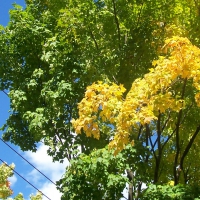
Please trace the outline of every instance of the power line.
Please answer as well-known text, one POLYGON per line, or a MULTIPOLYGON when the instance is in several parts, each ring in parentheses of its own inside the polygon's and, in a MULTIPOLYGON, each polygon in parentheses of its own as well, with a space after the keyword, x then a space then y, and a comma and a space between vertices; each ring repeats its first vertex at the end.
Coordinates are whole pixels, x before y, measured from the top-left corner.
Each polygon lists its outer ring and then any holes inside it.
POLYGON ((8 93, 3 90, 2 91, 3 93, 9 97, 8 93))
POLYGON ((42 193, 41 194, 47 198, 47 199, 52 200, 41 191, 31 183, 27 180, 15 170, 13 169, 5 162, 0 158, 0 161, 3 163, 13 171, 25 181, 34 188, 38 191, 42 193))
POLYGON ((2 140, 4 139, 0 138, 1 141, 5 144, 12 150, 17 154, 24 160, 28 163, 41 174, 52 183, 56 186, 57 186, 53 181, 44 174, 32 164, 20 154, 8 144, 4 141, 2 140))

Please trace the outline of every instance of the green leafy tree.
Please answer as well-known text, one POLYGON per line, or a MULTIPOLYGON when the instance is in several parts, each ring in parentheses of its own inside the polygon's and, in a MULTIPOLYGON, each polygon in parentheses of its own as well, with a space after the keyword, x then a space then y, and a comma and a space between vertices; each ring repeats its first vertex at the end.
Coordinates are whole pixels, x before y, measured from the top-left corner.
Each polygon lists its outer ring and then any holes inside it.
MULTIPOLYGON (((0 90, 9 90, 9 95, 11 102, 11 109, 9 118, 3 127, 4 139, 20 146, 24 151, 29 150, 36 151, 37 142, 42 141, 49 146, 48 153, 56 160, 62 161, 65 157, 72 163, 59 183, 64 194, 63 199, 75 198, 89 199, 96 198, 96 192, 99 188, 101 192, 101 199, 114 199, 122 197, 122 188, 129 183, 129 200, 136 199, 142 194, 142 183, 156 183, 163 184, 175 179, 175 185, 179 182, 186 184, 196 182, 199 176, 198 169, 198 132, 195 132, 198 121, 198 109, 191 102, 195 101, 192 95, 192 83, 188 82, 185 93, 185 102, 192 104, 186 110, 180 111, 180 104, 177 108, 179 115, 175 111, 161 114, 158 119, 159 123, 143 124, 132 129, 138 134, 130 134, 130 140, 134 140, 135 146, 131 148, 123 150, 115 157, 107 150, 107 146, 115 135, 116 125, 111 125, 115 117, 99 124, 99 140, 92 137, 87 137, 83 134, 76 134, 70 120, 80 118, 77 105, 83 99, 86 87, 97 81, 110 85, 112 81, 117 85, 123 84, 126 91, 121 96, 121 103, 126 98, 131 90, 133 82, 147 73, 152 66, 152 61, 158 59, 159 54, 169 58, 170 54, 163 46, 165 39, 173 37, 174 35, 187 37, 195 45, 199 48, 199 1, 179 0, 172 1, 124 0, 89 0, 85 1, 73 0, 27 0, 25 10, 16 4, 10 12, 10 21, 8 27, 1 27, 0 36, 0 90), (184 165, 184 169, 176 176, 179 162, 182 158, 180 165, 184 165), (182 123, 178 132, 172 132, 179 128, 172 122, 182 123), (163 125, 164 129, 159 133, 159 124, 163 125), (102 165, 99 165, 98 156, 102 158, 102 165), (87 183, 91 183, 88 187, 93 191, 87 191, 87 183), (118 169, 112 169, 115 164, 118 169), (97 173, 101 171, 102 177, 97 173), (187 140, 192 138, 192 142, 187 140), (193 154, 196 158, 194 162, 193 154), (124 173, 129 177, 124 177, 124 173)), ((184 82, 178 79, 173 86, 174 95, 181 95, 181 88, 184 82)), ((86 128, 81 130, 81 133, 86 133, 86 128)), ((120 107, 116 106, 116 115, 120 107)), ((164 100, 166 96, 157 100, 164 100)), ((109 86, 106 90, 109 94, 109 86)))
POLYGON ((164 200, 168 199, 170 200, 172 199, 177 200, 179 199, 198 200, 200 199, 200 195, 199 187, 198 187, 194 185, 193 186, 189 185, 180 185, 182 184, 174 186, 166 185, 163 186, 159 185, 150 185, 146 191, 144 191, 144 195, 143 195, 142 199, 147 200, 151 200, 155 199, 164 200))
POLYGON ((62 189, 63 194, 62 199, 95 199, 99 200, 104 199, 119 199, 124 197, 123 191, 126 186, 126 184, 133 181, 134 178, 134 183, 133 187, 137 188, 141 180, 147 180, 146 175, 148 174, 143 169, 148 166, 140 160, 147 155, 148 151, 143 148, 141 152, 141 145, 137 144, 134 148, 129 144, 124 151, 115 156, 113 151, 109 151, 107 147, 102 149, 92 151, 91 155, 81 154, 78 159, 74 159, 71 164, 67 169, 67 171, 63 178, 58 182, 62 189), (131 172, 137 170, 144 174, 140 177, 135 175, 131 172), (129 176, 126 175, 128 172, 129 176))

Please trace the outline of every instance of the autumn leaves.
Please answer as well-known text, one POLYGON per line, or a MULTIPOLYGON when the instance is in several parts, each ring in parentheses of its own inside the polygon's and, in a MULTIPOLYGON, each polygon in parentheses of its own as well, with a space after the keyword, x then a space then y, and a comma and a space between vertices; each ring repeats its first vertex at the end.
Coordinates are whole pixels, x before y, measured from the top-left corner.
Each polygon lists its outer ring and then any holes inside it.
POLYGON ((173 37, 165 41, 164 49, 167 53, 166 56, 160 56, 158 60, 153 61, 152 65, 155 66, 142 78, 136 79, 133 83, 131 88, 125 98, 123 98, 125 88, 121 85, 117 85, 113 83, 108 83, 98 82, 88 86, 83 99, 78 105, 79 111, 79 118, 71 120, 77 134, 81 133, 82 129, 88 138, 92 136, 98 140, 100 136, 100 124, 105 123, 110 126, 115 130, 115 134, 114 139, 110 142, 109 147, 115 149, 116 153, 123 149, 128 143, 132 143, 134 142, 129 140, 129 135, 134 133, 134 129, 139 129, 139 125, 143 125, 153 123, 157 118, 159 114, 163 114, 168 111, 177 112, 186 107, 195 99, 197 106, 200 106, 200 81, 200 49, 192 45, 190 41, 186 38, 178 37, 173 37), (193 89, 192 93, 193 94, 187 97, 181 96, 182 92, 182 84, 191 84, 193 89))

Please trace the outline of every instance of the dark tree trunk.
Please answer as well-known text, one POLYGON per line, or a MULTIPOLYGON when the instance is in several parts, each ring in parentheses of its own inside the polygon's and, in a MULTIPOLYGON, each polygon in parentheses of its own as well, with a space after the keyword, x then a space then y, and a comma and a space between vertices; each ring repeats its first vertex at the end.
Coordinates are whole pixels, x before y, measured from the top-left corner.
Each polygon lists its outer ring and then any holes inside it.
POLYGON ((127 170, 127 177, 129 178, 130 184, 129 182, 128 195, 128 200, 133 200, 133 182, 132 184, 133 178, 133 172, 131 170, 127 169, 126 172, 127 170))

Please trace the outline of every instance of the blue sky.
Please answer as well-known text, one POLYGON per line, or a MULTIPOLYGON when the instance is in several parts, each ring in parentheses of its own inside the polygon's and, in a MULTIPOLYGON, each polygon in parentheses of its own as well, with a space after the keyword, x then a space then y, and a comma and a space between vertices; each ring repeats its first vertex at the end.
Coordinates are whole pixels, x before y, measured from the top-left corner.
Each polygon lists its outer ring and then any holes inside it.
MULTIPOLYGON (((53 184, 52 184, 41 175, 38 172, 15 153, 0 140, 0 158, 9 164, 14 163, 16 167, 15 166, 15 170, 23 176, 52 200, 60 200, 60 195, 53 184)), ((13 145, 9 143, 13 148, 32 163, 36 167, 41 171, 48 177, 55 182, 59 179, 64 172, 65 168, 67 164, 67 160, 63 164, 57 163, 53 163, 51 158, 46 154, 47 147, 43 145, 38 145, 38 152, 34 153, 28 152, 22 152, 19 147, 13 145)), ((26 200, 28 200, 30 194, 35 194, 37 191, 17 175, 14 175, 11 179, 11 187, 14 192, 15 197, 19 192, 23 193, 26 200)), ((25 0, 1 0, 0 9, 0 25, 6 26, 9 21, 9 10, 12 9, 12 3, 17 3, 25 8, 25 0)), ((4 124, 9 115, 9 98, 0 90, 0 127, 4 124)), ((43 199, 46 200, 45 196, 43 199)), ((0 131, 0 135, 2 134, 0 131)))

